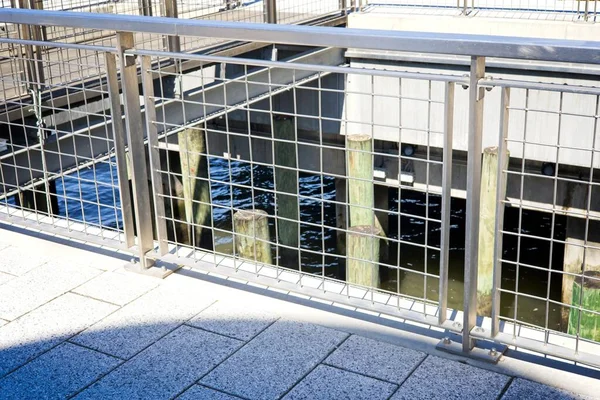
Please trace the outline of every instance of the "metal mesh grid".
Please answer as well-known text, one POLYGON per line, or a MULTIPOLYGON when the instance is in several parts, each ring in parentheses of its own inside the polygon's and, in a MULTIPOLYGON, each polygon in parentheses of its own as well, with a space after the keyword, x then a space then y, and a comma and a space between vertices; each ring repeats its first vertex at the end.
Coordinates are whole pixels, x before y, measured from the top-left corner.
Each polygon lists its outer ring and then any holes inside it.
POLYGON ((348 6, 344 0, 277 0, 277 23, 286 24, 298 23, 305 20, 312 19, 331 13, 340 11, 346 9, 348 6))
MULTIPOLYGON (((162 70, 155 57, 145 56, 145 65, 156 65, 143 71, 161 84, 152 88, 144 84, 144 94, 156 104, 155 120, 150 121, 159 135, 155 147, 161 158, 150 167, 159 175, 161 193, 157 193, 154 203, 164 203, 164 210, 157 210, 158 224, 165 224, 167 247, 180 256, 207 260, 207 256, 194 250, 209 250, 214 262, 228 265, 235 270, 249 268, 257 275, 275 273, 276 277, 298 270, 297 281, 301 286, 319 276, 321 288, 337 284, 345 295, 408 309, 439 323, 439 312, 440 262, 448 262, 441 254, 442 214, 449 219, 449 207, 443 211, 441 196, 429 192, 430 169, 443 169, 443 155, 428 145, 413 155, 401 146, 405 134, 421 134, 443 143, 445 126, 431 114, 444 111, 447 100, 452 102, 453 84, 446 84, 447 77, 434 76, 432 80, 416 80, 400 74, 377 77, 381 72, 285 63, 228 59, 216 63, 201 57, 207 63, 196 71, 184 74, 162 70), (351 114, 349 102, 358 103, 363 95, 369 98, 373 108, 385 103, 408 115, 415 106, 429 109, 426 122, 415 126, 412 121, 381 124, 370 116, 367 121, 351 114), (374 243, 372 249, 376 262, 347 254, 345 241, 350 229, 360 223, 347 220, 360 212, 371 216, 361 223, 384 228, 385 238, 371 232, 362 235, 374 243), (374 272, 369 281, 362 277, 347 285, 349 262, 369 263, 374 272), (422 170, 426 180, 424 193, 415 195, 410 185, 400 180, 414 169, 422 170), (241 231, 234 220, 255 217, 264 222, 265 236, 241 231), (368 158, 370 176, 363 179, 350 174, 350 158, 359 156, 368 158), (357 185, 369 186, 375 195, 365 204, 358 204, 353 191, 357 185), (391 145, 375 138, 377 129, 394 130, 396 143, 391 145), (347 141, 367 134, 368 151, 350 149, 347 141), (375 94, 373 85, 386 85, 394 88, 385 94, 375 94), (428 96, 416 96, 414 85, 429 87, 428 96), (173 95, 173 82, 181 87, 181 95, 173 95), (359 85, 345 86, 354 79, 359 85), (195 191, 191 201, 189 191, 195 191)), ((461 290, 455 290, 451 306, 459 306, 461 290)))
POLYGON ((599 94, 575 94, 558 86, 551 91, 516 87, 505 92, 508 115, 508 132, 500 142, 500 149, 507 149, 516 159, 503 169, 501 178, 507 182, 506 197, 499 195, 498 210, 504 209, 504 217, 499 220, 496 233, 500 239, 496 263, 501 269, 503 284, 498 287, 500 306, 507 311, 500 315, 500 331, 514 337, 524 336, 547 345, 558 344, 575 352, 596 353, 599 339, 597 325, 600 320, 600 310, 589 299, 600 287, 597 258, 600 250, 597 233, 599 211, 597 197, 600 193, 598 181, 599 94), (533 275, 539 278, 538 285, 532 285, 533 275), (532 314, 526 309, 539 311, 532 314), (538 224, 539 214, 544 216, 538 224))
POLYGON ((574 0, 513 0, 509 1, 497 0, 425 0, 417 2, 409 0, 378 0, 367 2, 370 7, 387 6, 393 13, 393 8, 397 7, 399 12, 405 13, 420 14, 457 15, 459 14, 495 18, 554 20, 580 20, 594 23, 598 17, 598 1, 592 0, 584 0, 580 1, 574 0))
MULTIPOLYGON (((6 147, 0 154, 0 172, 2 179, 0 194, 1 212, 7 216, 12 216, 19 220, 34 222, 47 228, 61 228, 67 231, 80 232, 84 236, 123 242, 124 229, 117 167, 114 155, 115 144, 111 127, 110 93, 105 76, 104 62, 98 62, 105 57, 104 52, 90 49, 78 49, 76 61, 53 63, 42 60, 20 59, 27 65, 40 67, 17 84, 29 88, 28 95, 3 103, 3 118, 0 122, 0 137, 5 141, 6 147), (51 71, 57 67, 64 80, 40 80, 40 71, 51 71), (10 112, 16 108, 18 112, 10 112)), ((10 84, 15 77, 11 75, 2 75, 1 84, 10 84)))

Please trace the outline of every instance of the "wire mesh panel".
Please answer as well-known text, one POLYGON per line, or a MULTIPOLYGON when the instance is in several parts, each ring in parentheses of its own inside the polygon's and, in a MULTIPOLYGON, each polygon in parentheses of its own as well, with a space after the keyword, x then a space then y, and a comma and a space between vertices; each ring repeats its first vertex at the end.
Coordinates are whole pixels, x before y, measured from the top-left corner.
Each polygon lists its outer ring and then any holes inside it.
MULTIPOLYGON (((115 116, 111 99, 104 60, 105 52, 88 47, 77 50, 77 61, 55 61, 22 59, 27 65, 35 64, 36 68, 23 84, 29 89, 28 95, 11 101, 10 106, 18 108, 18 113, 12 112, 5 105, 0 123, 0 137, 4 146, 0 154, 0 172, 1 178, 0 203, 4 221, 21 224, 30 223, 42 229, 61 228, 57 232, 69 232, 101 240, 108 239, 116 243, 124 243, 124 223, 120 182, 126 175, 119 175, 115 157, 115 147, 111 114, 115 116), (62 76, 64 80, 52 79, 40 80, 42 71, 52 71, 51 76, 62 76), (54 74, 53 68, 60 69, 54 74)), ((112 99, 119 103, 118 90, 112 87, 112 99)), ((14 78, 3 74, 0 79, 2 83, 14 78)), ((113 69, 113 80, 117 74, 113 69)))
MULTIPOLYGON (((157 225, 164 225, 166 246, 178 261, 211 262, 223 271, 252 273, 257 276, 288 280, 294 284, 329 292, 414 314, 412 318, 437 325, 445 321, 446 285, 440 283, 440 274, 445 280, 450 212, 449 201, 440 197, 450 182, 442 179, 451 159, 440 150, 451 133, 445 119, 433 117, 452 113, 454 82, 452 77, 407 75, 313 64, 313 60, 328 60, 327 64, 339 65, 344 62, 341 49, 328 49, 305 53, 283 48, 277 52, 288 62, 280 62, 201 56, 190 58, 203 65, 183 74, 174 69, 164 70, 150 52, 132 51, 142 56, 145 103, 154 105, 146 114, 149 135, 156 133, 156 142, 149 136, 149 142, 160 158, 153 160, 155 204, 162 203, 165 209, 157 210, 157 225), (403 144, 416 135, 427 138, 430 144, 416 150, 403 144), (404 117, 381 118, 382 107, 404 117), (417 108, 422 118, 413 117, 417 108)), ((459 305, 461 289, 457 291, 451 306, 459 305)), ((178 62, 191 61, 183 55, 178 62)))
POLYGON ((276 0, 277 14, 277 23, 286 24, 297 23, 306 20, 317 18, 324 15, 345 10, 348 6, 344 0, 276 0))
POLYGON ((588 354, 597 355, 600 351, 600 304, 597 300, 600 286, 598 230, 599 202, 598 168, 599 164, 599 93, 593 89, 579 90, 549 85, 545 88, 520 88, 517 83, 515 87, 503 89, 507 128, 500 140, 499 151, 504 153, 504 161, 499 160, 500 182, 497 205, 498 209, 496 264, 502 282, 497 285, 499 306, 497 310, 499 321, 496 327, 498 336, 504 340, 512 338, 525 338, 545 346, 557 346, 574 354, 588 354))

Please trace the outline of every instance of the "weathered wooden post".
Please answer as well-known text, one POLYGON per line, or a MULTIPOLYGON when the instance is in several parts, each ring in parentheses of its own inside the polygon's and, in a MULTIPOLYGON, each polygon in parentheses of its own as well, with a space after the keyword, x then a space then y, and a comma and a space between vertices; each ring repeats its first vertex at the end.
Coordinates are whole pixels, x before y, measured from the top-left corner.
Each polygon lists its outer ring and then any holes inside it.
POLYGON ((347 135, 348 179, 348 200, 350 211, 350 226, 370 225, 375 226, 379 229, 381 235, 385 237, 385 232, 374 212, 374 196, 375 186, 373 182, 373 175, 374 169, 373 164, 372 153, 373 149, 371 136, 364 134, 347 135))
POLYGON ((581 311, 581 316, 578 308, 581 304, 582 309, 600 313, 600 271, 585 271, 582 276, 574 279, 572 289, 572 307, 570 311, 568 325, 568 333, 572 335, 579 335, 580 337, 598 342, 600 342, 600 315, 585 311, 581 311))
MULTIPOLYGON (((480 198, 479 241, 478 271, 477 290, 477 314, 483 316, 491 316, 492 304, 493 271, 495 238, 496 204, 498 185, 497 177, 508 167, 509 156, 507 151, 506 156, 502 158, 503 163, 501 172, 498 169, 498 147, 489 147, 484 149, 482 163, 480 198)), ((504 199, 506 192, 506 179, 503 179, 504 185, 500 190, 501 195, 500 198, 504 199)))
POLYGON ((372 150, 372 139, 370 135, 363 134, 347 135, 348 170, 349 180, 348 192, 348 197, 350 209, 350 226, 375 225, 375 216, 373 211, 374 199, 373 169, 372 150))
POLYGON ((268 221, 268 213, 262 210, 242 210, 235 213, 233 217, 235 237, 236 249, 237 254, 242 258, 266 264, 272 264, 272 259, 268 221))
POLYGON ((182 175, 182 181, 185 205, 186 222, 192 226, 193 240, 190 241, 192 245, 198 246, 203 231, 202 227, 205 223, 211 212, 210 201, 210 191, 208 179, 208 164, 206 156, 206 151, 205 136, 202 130, 195 128, 188 128, 178 133, 179 150, 182 175))
POLYGON ((379 272, 379 237, 381 234, 381 229, 371 225, 360 225, 349 228, 347 236, 347 258, 346 281, 352 283, 364 286, 378 288, 380 283, 379 272))
POLYGON ((278 228, 278 233, 279 243, 296 249, 299 245, 298 202, 298 176, 296 150, 296 138, 293 118, 283 116, 275 116, 273 120, 273 133, 275 140, 274 144, 275 172, 275 185, 277 206, 278 228))

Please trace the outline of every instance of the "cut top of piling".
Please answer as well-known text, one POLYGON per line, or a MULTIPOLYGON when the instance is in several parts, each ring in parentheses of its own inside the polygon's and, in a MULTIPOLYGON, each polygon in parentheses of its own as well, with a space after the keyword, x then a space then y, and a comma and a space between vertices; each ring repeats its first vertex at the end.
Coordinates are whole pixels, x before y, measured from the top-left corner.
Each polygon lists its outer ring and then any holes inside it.
POLYGON ((365 134, 353 134, 351 135, 347 135, 347 140, 350 142, 363 142, 371 139, 372 137, 371 135, 365 134))
POLYGON ((234 216, 235 219, 245 221, 255 220, 257 221, 268 217, 268 213, 266 211, 262 210, 240 210, 235 213, 234 216))

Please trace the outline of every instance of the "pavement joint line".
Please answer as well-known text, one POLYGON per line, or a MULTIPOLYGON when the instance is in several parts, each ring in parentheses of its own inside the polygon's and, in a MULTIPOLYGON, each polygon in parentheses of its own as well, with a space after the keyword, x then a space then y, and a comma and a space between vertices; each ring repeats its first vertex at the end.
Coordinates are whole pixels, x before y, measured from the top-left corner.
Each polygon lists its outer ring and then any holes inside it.
POLYGON ((391 399, 400 389, 403 385, 412 375, 430 356, 430 354, 426 353, 425 354, 426 356, 418 363, 414 366, 410 372, 403 381, 399 384, 397 384, 398 386, 396 390, 389 396, 387 400, 391 399))
POLYGON ((64 342, 66 343, 90 350, 99 353, 110 357, 115 358, 121 361, 127 361, 127 359, 104 352, 87 346, 74 342, 72 342, 70 338, 64 342))
POLYGON ((87 298, 93 300, 102 302, 108 304, 116 306, 120 308, 121 308, 128 304, 122 305, 114 303, 101 299, 90 296, 75 292, 72 291, 78 288, 73 288, 75 289, 71 289, 68 293, 70 293, 74 295, 87 298))
POLYGON ((335 365, 329 364, 324 361, 319 365, 321 365, 326 366, 332 368, 333 368, 346 372, 362 376, 368 378, 376 380, 396 386, 400 386, 398 383, 379 378, 374 376, 368 375, 365 374, 360 372, 354 371, 335 365))
POLYGON ((503 399, 502 398, 508 390, 514 381, 516 377, 510 376, 507 382, 503 388, 500 392, 497 398, 497 400, 503 399))
MULTIPOLYGON (((200 382, 203 378, 209 374, 239 351, 245 347, 250 343, 257 337, 266 330, 281 319, 278 318, 272 322, 265 327, 261 330, 250 340, 246 342, 240 341, 244 344, 237 349, 215 366, 200 377, 190 385, 189 385, 176 395, 175 398, 181 395, 192 387, 197 384, 208 387, 212 389, 215 389, 209 385, 201 384, 200 382)), ((236 394, 224 392, 223 390, 216 389, 222 392, 231 395, 242 398, 244 397, 236 394)), ((187 321, 189 321, 196 316, 194 316, 187 321)), ((207 306, 203 311, 207 309, 207 306)), ((217 303, 215 301, 213 304, 217 303)), ((225 335, 220 335, 225 337, 225 335)), ((199 315, 199 313, 195 315, 199 315)))
POLYGON ((226 338, 235 340, 241 342, 245 344, 254 339, 258 334, 254 336, 249 340, 247 341, 231 336, 217 332, 213 331, 200 327, 192 325, 187 322, 186 322, 181 325, 185 325, 187 327, 196 329, 209 333, 218 335, 226 338))
POLYGON ((282 399, 289 393, 301 382, 319 366, 334 352, 348 340, 351 336, 353 335, 343 331, 338 331, 346 334, 347 336, 337 345, 330 351, 319 361, 305 374, 301 377, 287 390, 278 398, 282 399))

